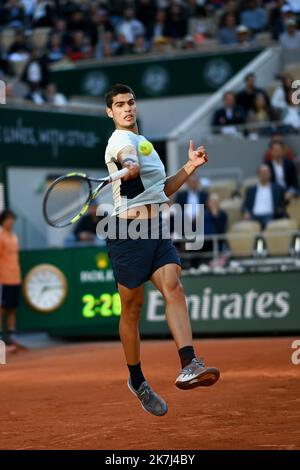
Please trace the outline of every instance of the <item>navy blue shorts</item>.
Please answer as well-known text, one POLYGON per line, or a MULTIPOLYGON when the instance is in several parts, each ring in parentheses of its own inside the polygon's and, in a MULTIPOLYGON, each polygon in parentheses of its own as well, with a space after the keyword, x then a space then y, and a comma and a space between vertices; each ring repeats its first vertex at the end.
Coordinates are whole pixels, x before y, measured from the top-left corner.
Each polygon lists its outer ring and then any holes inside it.
POLYGON ((168 264, 176 264, 182 266, 176 250, 171 240, 159 237, 158 239, 138 239, 134 240, 129 238, 125 239, 107 239, 106 242, 116 282, 128 288, 136 288, 149 280, 154 272, 159 268, 168 264))
POLYGON ((0 306, 4 309, 13 309, 17 308, 19 304, 20 292, 20 285, 0 285, 0 306))

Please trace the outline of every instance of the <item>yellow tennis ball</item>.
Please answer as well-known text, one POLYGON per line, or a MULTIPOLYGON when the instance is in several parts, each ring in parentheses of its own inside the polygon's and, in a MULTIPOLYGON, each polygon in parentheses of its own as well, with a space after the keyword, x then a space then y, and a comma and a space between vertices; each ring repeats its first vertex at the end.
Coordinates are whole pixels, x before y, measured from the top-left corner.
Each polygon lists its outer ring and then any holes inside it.
POLYGON ((141 142, 140 142, 138 146, 138 151, 143 155, 147 156, 152 153, 152 152, 154 148, 152 143, 146 140, 141 142))

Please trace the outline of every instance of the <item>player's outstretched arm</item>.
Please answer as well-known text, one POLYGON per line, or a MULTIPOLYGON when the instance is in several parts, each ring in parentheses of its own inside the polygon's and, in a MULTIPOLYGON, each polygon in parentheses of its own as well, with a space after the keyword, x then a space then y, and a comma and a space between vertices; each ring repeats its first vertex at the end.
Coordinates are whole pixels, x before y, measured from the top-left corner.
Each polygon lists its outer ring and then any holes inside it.
POLYGON ((128 168, 129 172, 126 176, 121 179, 125 180, 129 180, 135 178, 139 175, 140 171, 140 167, 139 165, 138 158, 136 150, 134 146, 128 145, 120 150, 117 157, 123 168, 128 168))
POLYGON ((193 172, 199 167, 205 164, 208 160, 207 152, 203 146, 200 146, 195 149, 194 147, 194 143, 191 139, 189 146, 188 157, 189 157, 187 162, 176 174, 171 176, 166 179, 164 191, 168 197, 175 193, 186 181, 193 172))

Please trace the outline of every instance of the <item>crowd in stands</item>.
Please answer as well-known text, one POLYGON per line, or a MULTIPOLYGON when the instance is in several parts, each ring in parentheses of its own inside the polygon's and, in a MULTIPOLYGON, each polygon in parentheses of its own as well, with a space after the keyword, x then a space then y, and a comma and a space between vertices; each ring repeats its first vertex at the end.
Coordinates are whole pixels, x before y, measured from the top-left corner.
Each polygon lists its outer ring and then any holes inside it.
POLYGON ((0 70, 7 74, 14 74, 14 64, 19 61, 32 60, 32 54, 36 55, 41 65, 45 67, 63 60, 75 62, 91 59, 103 59, 116 56, 145 54, 149 52, 164 53, 178 49, 192 49, 214 40, 220 44, 245 47, 255 45, 257 34, 265 33, 286 48, 300 48, 300 9, 298 0, 123 0, 106 1, 102 0, 89 1, 61 0, 0 0, 0 70), (35 33, 41 28, 48 28, 46 36, 43 41, 37 40, 35 33), (15 33, 8 42, 4 32, 15 33), (38 49, 33 54, 33 47, 38 49))
MULTIPOLYGON (((194 231, 196 226, 194 222, 199 208, 196 204, 204 204, 204 233, 205 239, 203 247, 199 253, 202 259, 212 261, 214 250, 219 254, 219 260, 226 259, 222 254, 228 252, 227 234, 233 222, 250 221, 258 222, 260 230, 266 230, 270 222, 282 219, 289 219, 288 207, 292 204, 297 204, 299 222, 300 224, 300 193, 297 155, 291 147, 286 144, 283 134, 276 132, 271 136, 269 145, 262 157, 261 163, 258 168, 256 178, 251 178, 250 184, 237 185, 235 190, 223 199, 213 186, 201 186, 198 174, 192 175, 186 183, 186 190, 178 193, 174 202, 178 204, 183 208, 185 204, 189 204, 185 208, 185 213, 193 222, 192 226, 194 231), (234 221, 229 219, 229 213, 226 209, 228 201, 234 202, 236 210, 234 221), (214 236, 218 237, 214 242, 214 236)), ((197 268, 199 264, 199 256, 191 257, 189 266, 197 268)), ((179 245, 180 250, 184 250, 183 245, 179 245)))
POLYGON ((220 132, 224 134, 239 134, 240 130, 250 137, 254 139, 260 136, 267 136, 272 134, 276 129, 281 133, 299 133, 300 129, 300 108, 293 96, 295 89, 291 87, 294 79, 291 75, 285 74, 281 76, 281 83, 279 87, 275 89, 271 97, 269 97, 266 91, 256 86, 255 75, 251 73, 245 77, 245 87, 239 92, 227 91, 223 97, 223 106, 216 110, 213 117, 212 124, 216 132, 220 132))

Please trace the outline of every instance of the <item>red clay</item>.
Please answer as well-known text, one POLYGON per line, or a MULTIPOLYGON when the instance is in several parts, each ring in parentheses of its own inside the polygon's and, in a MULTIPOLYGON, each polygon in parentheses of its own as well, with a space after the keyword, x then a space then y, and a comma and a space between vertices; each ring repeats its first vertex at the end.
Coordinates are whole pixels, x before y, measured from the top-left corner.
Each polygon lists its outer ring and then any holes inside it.
POLYGON ((119 342, 68 345, 46 350, 23 352, 8 356, 7 365, 0 366, 1 382, 0 388, 1 414, 0 449, 228 449, 300 449, 300 367, 292 364, 291 359, 293 338, 261 339, 211 340, 197 341, 197 351, 206 358, 206 362, 221 368, 221 378, 213 387, 199 388, 189 391, 180 391, 173 385, 179 366, 174 343, 170 341, 144 341, 142 351, 144 370, 150 383, 168 402, 169 412, 165 417, 157 418, 145 413, 126 386, 127 372, 119 342))

